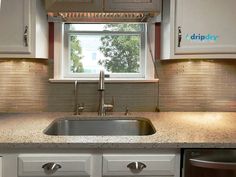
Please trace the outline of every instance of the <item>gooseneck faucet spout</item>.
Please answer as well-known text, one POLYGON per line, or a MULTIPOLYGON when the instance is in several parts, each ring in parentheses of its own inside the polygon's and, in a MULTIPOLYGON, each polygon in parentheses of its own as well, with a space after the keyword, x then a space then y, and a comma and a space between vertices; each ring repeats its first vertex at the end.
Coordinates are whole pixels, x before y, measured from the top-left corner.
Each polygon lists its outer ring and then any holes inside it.
POLYGON ((98 88, 99 94, 99 104, 98 115, 101 116, 105 116, 106 114, 106 110, 111 109, 109 110, 113 110, 114 104, 114 99, 112 100, 112 104, 105 104, 105 85, 104 81, 105 79, 105 75, 103 70, 101 70, 99 76, 98 88))
POLYGON ((99 81, 98 90, 100 91, 104 91, 105 87, 104 81, 105 77, 104 71, 102 70, 101 69, 99 76, 99 81))
POLYGON ((100 116, 104 116, 105 114, 104 99, 105 84, 104 81, 105 77, 104 72, 105 71, 101 70, 99 76, 98 90, 99 92, 99 106, 98 115, 100 116))

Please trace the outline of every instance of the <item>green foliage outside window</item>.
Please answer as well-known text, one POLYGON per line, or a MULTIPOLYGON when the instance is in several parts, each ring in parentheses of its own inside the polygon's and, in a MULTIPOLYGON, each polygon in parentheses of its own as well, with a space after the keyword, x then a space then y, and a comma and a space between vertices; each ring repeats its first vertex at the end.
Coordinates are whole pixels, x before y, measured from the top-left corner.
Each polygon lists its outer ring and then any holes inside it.
MULTIPOLYGON (((105 59, 99 59, 98 64, 103 66, 108 71, 114 73, 138 73, 140 66, 140 57, 141 43, 140 36, 135 34, 111 34, 102 36, 100 40, 102 44, 99 48, 100 52, 104 55, 105 59)), ((82 50, 79 39, 76 35, 70 35, 70 48, 71 70, 74 73, 83 73, 84 69, 83 64, 81 60, 83 59, 82 50)), ((134 32, 138 32, 142 30, 140 25, 136 24, 105 24, 105 31, 134 32)))
MULTIPOLYGON (((140 53, 140 41, 139 36, 135 35, 106 35, 102 37, 101 38, 102 45, 99 49, 104 55, 106 58, 105 60, 101 60, 100 59, 99 64, 104 66, 105 67, 107 71, 109 71, 113 73, 135 73, 139 72, 139 68, 140 64, 139 65, 140 53)), ((106 30, 113 31, 140 31, 140 25, 136 25, 132 24, 133 25, 125 24, 107 24, 106 26, 106 30)))
POLYGON ((71 42, 70 46, 71 44, 70 51, 71 49, 70 54, 72 56, 70 56, 72 64, 71 65, 71 71, 74 73, 80 73, 84 72, 84 70, 83 65, 81 61, 83 57, 82 54, 82 49, 80 45, 80 41, 78 40, 76 36, 71 36, 70 41, 71 42))

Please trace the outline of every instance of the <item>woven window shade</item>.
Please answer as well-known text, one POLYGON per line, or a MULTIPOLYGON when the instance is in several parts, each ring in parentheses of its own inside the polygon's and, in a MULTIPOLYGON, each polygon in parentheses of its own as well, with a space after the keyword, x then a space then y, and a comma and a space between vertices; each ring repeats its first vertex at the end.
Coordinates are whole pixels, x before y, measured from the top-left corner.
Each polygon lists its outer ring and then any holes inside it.
POLYGON ((69 22, 143 22, 147 21, 150 17, 152 17, 157 14, 149 13, 104 13, 78 12, 71 12, 67 13, 48 13, 48 17, 49 16, 51 20, 49 21, 53 21, 53 19, 56 19, 61 18, 62 21, 69 22))

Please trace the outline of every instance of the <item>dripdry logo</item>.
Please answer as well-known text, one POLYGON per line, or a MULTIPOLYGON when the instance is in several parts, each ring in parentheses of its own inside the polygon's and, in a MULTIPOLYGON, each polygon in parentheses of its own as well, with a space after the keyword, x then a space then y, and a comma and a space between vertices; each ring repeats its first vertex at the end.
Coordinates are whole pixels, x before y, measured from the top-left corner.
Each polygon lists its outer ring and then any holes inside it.
POLYGON ((208 34, 204 35, 205 34, 198 34, 195 33, 191 34, 187 34, 186 37, 187 40, 195 42, 217 42, 215 41, 219 40, 219 36, 217 35, 208 34))

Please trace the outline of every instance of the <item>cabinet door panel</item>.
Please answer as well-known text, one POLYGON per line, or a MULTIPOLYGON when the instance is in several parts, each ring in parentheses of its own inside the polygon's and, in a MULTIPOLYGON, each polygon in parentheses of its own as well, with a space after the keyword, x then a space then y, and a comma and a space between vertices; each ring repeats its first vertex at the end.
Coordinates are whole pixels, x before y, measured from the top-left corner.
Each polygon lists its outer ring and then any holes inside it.
POLYGON ((122 154, 104 154, 103 157, 103 175, 106 176, 153 176, 161 175, 164 176, 170 176, 174 175, 175 171, 176 154, 163 154, 159 155, 153 154, 149 155, 143 154, 144 155, 138 154, 128 154, 130 155, 122 154), (130 164, 135 162, 140 162, 144 164, 145 166, 142 170, 138 171, 133 170, 128 167, 129 163, 130 164))
POLYGON ((14 0, 2 0, 1 8, 0 13, 0 21, 1 25, 0 32, 0 53, 2 54, 15 53, 30 53, 30 34, 31 36, 30 27, 30 1, 28 0, 23 0, 22 4, 22 0, 18 1, 14 0))
POLYGON ((157 0, 105 0, 105 11, 160 11, 161 4, 161 1, 157 0))
POLYGON ((188 0, 177 0, 176 7, 176 14, 175 37, 175 54, 213 54, 236 53, 236 35, 235 31, 236 25, 235 21, 236 17, 236 13, 235 9, 236 5, 236 0, 229 0, 225 1, 219 0, 208 0, 204 1, 188 0), (180 46, 178 46, 179 40, 181 38, 180 46))
POLYGON ((23 177, 27 176, 31 177, 36 176, 34 177, 43 176, 50 176, 43 170, 45 169, 41 168, 49 163, 54 163, 60 165, 60 168, 56 170, 54 175, 52 176, 67 176, 65 177, 74 176, 90 176, 90 163, 91 155, 89 154, 36 154, 23 154, 18 156, 18 174, 23 177))
POLYGON ((102 10, 103 1, 99 0, 45 0, 45 3, 47 11, 54 12, 65 12, 63 11, 70 12, 77 12, 75 11, 86 12, 90 11, 97 12, 101 12, 102 10))

